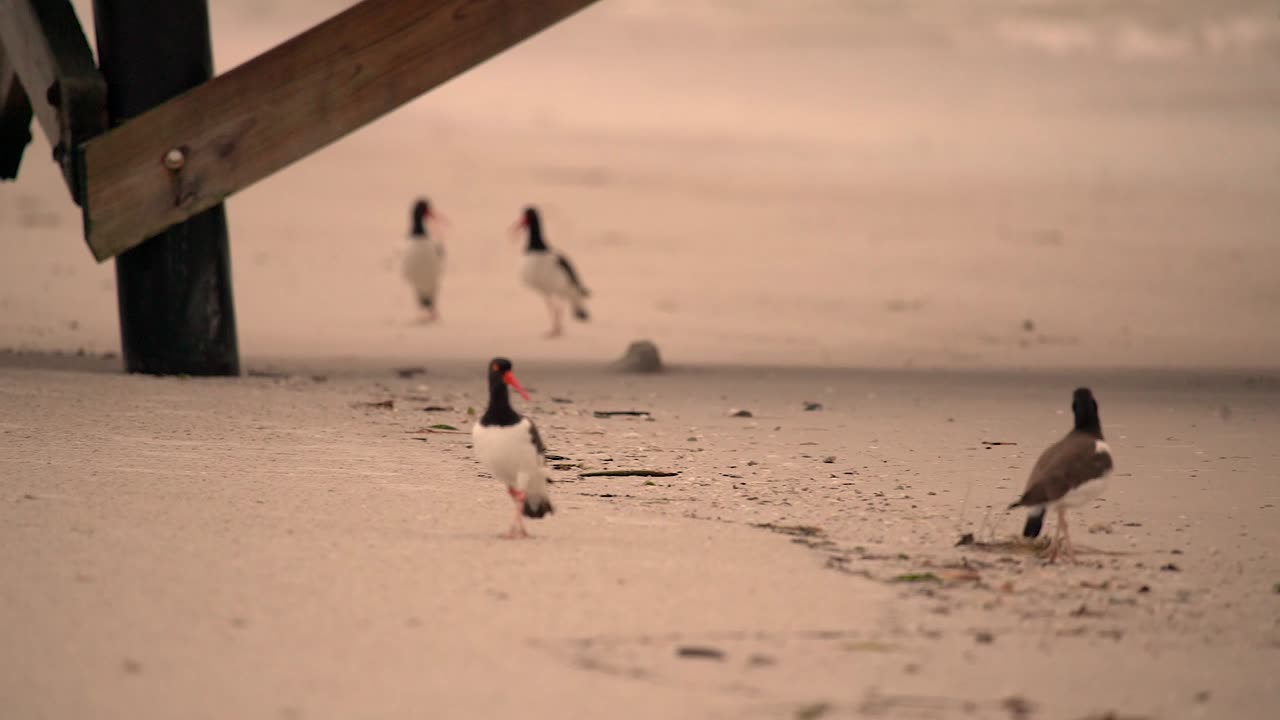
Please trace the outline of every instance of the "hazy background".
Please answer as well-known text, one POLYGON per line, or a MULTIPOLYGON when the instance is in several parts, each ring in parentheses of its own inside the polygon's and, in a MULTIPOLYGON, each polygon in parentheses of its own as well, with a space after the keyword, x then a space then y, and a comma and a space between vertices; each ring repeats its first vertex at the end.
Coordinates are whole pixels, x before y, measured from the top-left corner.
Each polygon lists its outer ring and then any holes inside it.
MULTIPOLYGON (((502 352, 520 358, 607 359, 636 337, 654 338, 672 361, 943 366, 1276 366, 1280 344, 1280 12, 1274 2, 998 0, 866 1, 601 0, 602 2, 228 201, 241 350, 250 362, 279 358, 475 358, 502 352), (520 248, 506 232, 524 203, 543 206, 549 241, 571 255, 594 294, 592 323, 555 342, 540 339, 548 321, 541 301, 518 282, 520 248), (398 273, 410 202, 425 193, 452 223, 443 232, 451 254, 438 327, 411 327, 416 308, 398 273)), ((28 150, 19 182, 0 185, 0 348, 118 350, 113 268, 95 264, 83 243, 78 216, 40 138, 28 150)), ((223 72, 339 10, 345 2, 214 0, 211 4, 216 65, 223 72)), ((89 2, 79 2, 82 20, 91 28, 89 2)))

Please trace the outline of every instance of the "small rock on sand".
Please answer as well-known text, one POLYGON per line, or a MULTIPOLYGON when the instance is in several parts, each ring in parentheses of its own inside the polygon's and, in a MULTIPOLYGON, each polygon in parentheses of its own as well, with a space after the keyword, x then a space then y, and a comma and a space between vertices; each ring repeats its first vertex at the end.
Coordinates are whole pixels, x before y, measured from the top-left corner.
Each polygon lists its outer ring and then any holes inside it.
POLYGON ((663 366, 658 349, 655 343, 647 340, 631 342, 623 356, 617 363, 617 367, 621 372, 636 373, 655 373, 663 371, 663 366))

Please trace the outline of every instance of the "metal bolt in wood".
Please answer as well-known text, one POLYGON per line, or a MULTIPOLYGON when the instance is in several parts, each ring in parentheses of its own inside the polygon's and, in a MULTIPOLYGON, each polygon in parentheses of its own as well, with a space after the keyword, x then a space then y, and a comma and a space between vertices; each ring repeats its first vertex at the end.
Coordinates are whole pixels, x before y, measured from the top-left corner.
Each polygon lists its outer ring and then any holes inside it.
POLYGON ((171 171, 178 171, 185 165, 185 153, 180 148, 173 148, 166 153, 163 159, 163 163, 166 168, 171 171))

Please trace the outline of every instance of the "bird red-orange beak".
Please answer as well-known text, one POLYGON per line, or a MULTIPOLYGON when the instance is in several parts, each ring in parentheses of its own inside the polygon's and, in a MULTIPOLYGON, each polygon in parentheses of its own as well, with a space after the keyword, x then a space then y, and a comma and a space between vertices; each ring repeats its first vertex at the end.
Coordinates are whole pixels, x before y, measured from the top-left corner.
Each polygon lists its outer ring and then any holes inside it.
POLYGON ((526 390, 520 384, 511 371, 507 371, 502 376, 503 382, 517 391, 526 401, 530 401, 530 397, 526 390))

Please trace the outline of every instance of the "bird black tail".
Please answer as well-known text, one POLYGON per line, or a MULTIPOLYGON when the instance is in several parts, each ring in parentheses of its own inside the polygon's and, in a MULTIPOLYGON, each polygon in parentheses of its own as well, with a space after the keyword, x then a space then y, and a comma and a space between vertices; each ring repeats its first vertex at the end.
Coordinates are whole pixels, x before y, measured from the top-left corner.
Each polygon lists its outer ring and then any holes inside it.
POLYGON ((549 498, 543 497, 526 497, 523 507, 523 516, 536 519, 541 518, 546 515, 554 513, 554 509, 549 498))
POLYGON ((1044 508, 1034 512, 1029 515, 1024 526, 1023 535, 1025 538, 1032 539, 1038 537, 1041 532, 1045 515, 1044 508))
POLYGON ((432 309, 434 303, 434 299, 432 296, 424 295, 419 295, 419 302, 422 308, 427 309, 432 309))
POLYGON ((589 314, 585 307, 580 305, 575 305, 573 311, 575 319, 584 322, 589 321, 589 314))

